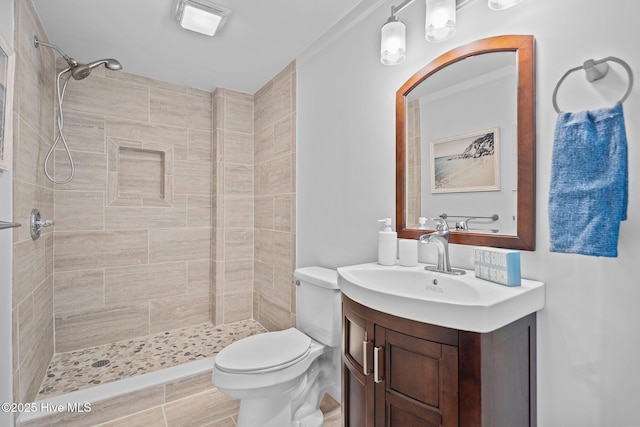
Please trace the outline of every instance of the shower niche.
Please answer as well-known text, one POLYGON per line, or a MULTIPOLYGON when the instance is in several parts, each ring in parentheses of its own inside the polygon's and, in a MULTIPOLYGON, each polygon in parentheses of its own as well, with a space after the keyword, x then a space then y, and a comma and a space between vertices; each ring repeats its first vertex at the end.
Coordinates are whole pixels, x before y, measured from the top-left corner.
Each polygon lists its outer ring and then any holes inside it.
POLYGON ((173 207, 173 147, 167 144, 157 144, 111 138, 108 143, 108 181, 107 204, 115 206, 156 207, 173 207))

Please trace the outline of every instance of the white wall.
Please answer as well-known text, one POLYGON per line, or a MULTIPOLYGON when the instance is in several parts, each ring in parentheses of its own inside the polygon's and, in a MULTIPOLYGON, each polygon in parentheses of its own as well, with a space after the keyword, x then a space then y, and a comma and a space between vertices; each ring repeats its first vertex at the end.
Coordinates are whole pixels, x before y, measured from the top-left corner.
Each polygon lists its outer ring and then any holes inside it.
MULTIPOLYGON (((13 398, 12 387, 12 372, 11 301, 12 231, 0 231, 0 402, 12 402, 13 398)), ((0 221, 11 221, 12 215, 12 177, 11 172, 0 172, 0 221)), ((14 22, 13 1, 7 0, 0 0, 0 33, 7 43, 13 48, 14 22)), ((13 426, 13 414, 6 412, 0 412, 0 425, 7 426, 13 426)))
MULTIPOLYGON (((395 92, 410 75, 442 53, 473 40, 499 34, 533 34, 537 41, 537 251, 522 254, 523 276, 544 281, 547 286, 546 306, 538 315, 538 426, 640 426, 640 365, 637 361, 640 350, 640 312, 637 308, 640 298, 636 268, 640 255, 640 149, 639 142, 640 83, 624 105, 630 154, 629 220, 622 224, 619 245, 619 257, 613 259, 550 253, 547 211, 551 152, 556 115, 550 100, 556 82, 567 69, 581 64, 585 59, 615 56, 625 59, 640 76, 640 56, 636 42, 640 39, 640 2, 621 0, 525 0, 515 8, 501 12, 489 11, 484 0, 475 1, 458 12, 458 32, 454 39, 440 44, 428 44, 423 37, 424 2, 416 2, 399 16, 408 26, 408 58, 401 66, 385 67, 379 63, 379 30, 397 1, 388 1, 331 43, 317 47, 298 59, 298 96, 297 153, 298 159, 297 266, 317 264, 332 267, 376 260, 377 219, 395 214, 395 92)), ((572 75, 560 91, 559 103, 566 111, 610 106, 623 94, 627 76, 614 64, 610 77, 592 85, 579 74, 572 75)), ((451 249, 453 265, 472 267, 471 248, 454 245, 451 249)), ((433 259, 432 251, 422 255, 422 259, 433 259)))

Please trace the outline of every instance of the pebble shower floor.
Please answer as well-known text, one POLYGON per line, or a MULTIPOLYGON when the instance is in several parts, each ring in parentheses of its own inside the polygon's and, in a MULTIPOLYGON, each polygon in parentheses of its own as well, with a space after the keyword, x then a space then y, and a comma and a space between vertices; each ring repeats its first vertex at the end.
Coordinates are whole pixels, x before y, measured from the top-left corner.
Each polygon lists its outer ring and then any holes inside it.
POLYGON ((161 333, 147 337, 120 341, 100 346, 65 353, 55 354, 50 363, 37 396, 38 400, 125 378, 179 365, 194 360, 213 356, 226 346, 237 340, 267 331, 253 319, 238 322, 217 326, 207 323, 161 333))

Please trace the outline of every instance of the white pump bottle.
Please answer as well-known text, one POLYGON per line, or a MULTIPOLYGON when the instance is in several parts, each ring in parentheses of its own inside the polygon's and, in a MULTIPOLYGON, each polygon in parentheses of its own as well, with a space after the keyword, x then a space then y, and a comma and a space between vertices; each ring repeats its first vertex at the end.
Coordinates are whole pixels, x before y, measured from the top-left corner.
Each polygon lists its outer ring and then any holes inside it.
POLYGON ((397 233, 391 229, 391 218, 385 218, 378 221, 380 223, 384 223, 385 227, 384 230, 378 232, 378 263, 382 265, 395 265, 397 257, 397 233))

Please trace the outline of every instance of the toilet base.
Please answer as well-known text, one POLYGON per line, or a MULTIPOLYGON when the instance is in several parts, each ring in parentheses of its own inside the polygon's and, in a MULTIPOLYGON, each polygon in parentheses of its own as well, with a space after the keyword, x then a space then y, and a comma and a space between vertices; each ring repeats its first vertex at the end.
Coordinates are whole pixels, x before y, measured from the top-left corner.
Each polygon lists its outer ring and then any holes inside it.
POLYGON ((253 427, 257 426, 272 427, 281 427, 290 425, 291 421, 291 402, 289 394, 288 393, 268 399, 242 399, 240 403, 240 408, 238 418, 237 427, 253 427))
POLYGON ((319 408, 321 399, 329 387, 330 380, 335 374, 331 358, 324 356, 314 361, 306 372, 299 379, 299 383, 287 393, 274 393, 267 397, 252 399, 247 398, 241 399, 237 427, 322 427, 325 418, 319 408))

